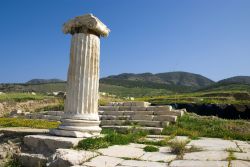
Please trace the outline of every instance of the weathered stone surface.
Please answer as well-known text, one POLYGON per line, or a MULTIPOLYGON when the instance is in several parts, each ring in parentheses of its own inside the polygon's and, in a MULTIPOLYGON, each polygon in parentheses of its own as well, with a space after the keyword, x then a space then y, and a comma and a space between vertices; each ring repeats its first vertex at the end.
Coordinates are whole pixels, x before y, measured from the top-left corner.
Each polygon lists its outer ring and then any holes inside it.
POLYGON ((101 126, 108 125, 117 125, 122 126, 120 125, 125 125, 127 121, 125 120, 102 120, 101 125, 101 126))
POLYGON ((121 157, 132 158, 138 158, 142 156, 145 153, 142 149, 138 148, 130 147, 127 145, 123 146, 122 144, 122 146, 114 145, 116 146, 112 146, 108 148, 103 149, 99 149, 98 152, 100 152, 102 155, 114 157, 119 157, 123 158, 121 157))
POLYGON ((109 115, 118 116, 122 116, 124 113, 124 111, 107 111, 103 112, 103 115, 109 115))
POLYGON ((87 151, 81 151, 69 149, 57 149, 55 153, 49 158, 48 163, 48 167, 67 167, 77 165, 79 165, 98 155, 98 153, 87 151))
POLYGON ((135 112, 133 111, 124 111, 123 114, 126 115, 135 115, 135 112))
POLYGON ((226 161, 204 161, 188 160, 175 160, 170 163, 170 167, 228 167, 228 162, 226 161))
POLYGON ((132 102, 132 106, 145 107, 151 106, 150 105, 150 103, 149 102, 145 102, 139 101, 137 102, 132 102))
POLYGON ((249 167, 250 165, 250 161, 244 161, 238 160, 235 160, 231 161, 231 167, 249 167))
POLYGON ((223 151, 202 151, 198 152, 186 153, 183 157, 183 159, 188 160, 194 160, 207 161, 222 160, 226 160, 229 154, 227 153, 229 152, 223 151))
POLYGON ((202 138, 198 140, 192 140, 189 144, 188 142, 187 146, 193 146, 201 148, 204 150, 213 150, 217 151, 219 150, 223 151, 228 149, 232 149, 238 151, 240 151, 236 144, 234 142, 227 140, 220 139, 214 138, 202 138))
POLYGON ((153 121, 163 121, 176 122, 177 118, 177 116, 163 115, 159 115, 161 116, 155 116, 153 117, 153 121))
POLYGON ((165 162, 169 162, 175 159, 176 157, 176 155, 169 153, 163 152, 165 153, 161 152, 149 152, 145 153, 142 157, 140 157, 141 160, 150 161, 156 161, 154 162, 160 161, 165 162))
POLYGON ((47 115, 61 116, 65 115, 64 114, 64 112, 62 111, 49 111, 48 110, 47 115))
POLYGON ((244 152, 249 152, 250 154, 250 142, 244 141, 234 140, 235 143, 239 146, 240 150, 242 150, 244 152))
POLYGON ((145 120, 152 121, 154 116, 152 115, 134 115, 130 118, 133 120, 145 120))
POLYGON ((100 106, 99 109, 101 111, 118 111, 119 109, 119 107, 117 106, 100 106))
POLYGON ((130 122, 134 123, 135 124, 141 125, 141 126, 156 127, 161 127, 161 122, 159 121, 152 121, 138 120, 131 120, 130 122))
POLYGON ((119 111, 131 111, 131 106, 119 106, 119 111))
POLYGON ((126 160, 122 162, 121 165, 122 166, 138 167, 166 167, 168 166, 167 163, 154 162, 146 161, 129 160, 128 160, 126 160))
POLYGON ((132 106, 131 109, 133 111, 146 111, 147 109, 147 107, 136 106, 132 106))
POLYGON ((61 120, 61 116, 48 115, 44 115, 40 118, 42 119, 53 120, 60 121, 61 120))
POLYGON ((119 164, 123 161, 124 161, 123 159, 114 157, 104 156, 100 156, 96 157, 90 160, 90 162, 87 162, 83 164, 91 167, 114 167, 119 164))
POLYGON ((167 115, 178 116, 182 116, 183 115, 183 111, 176 111, 170 110, 172 111, 154 111, 154 115, 167 115))
POLYGON ((24 144, 34 153, 40 153, 49 154, 54 152, 59 148, 71 148, 77 145, 80 140, 83 140, 80 138, 75 138, 61 137, 45 135, 29 135, 24 137, 24 144))
POLYGON ((237 158, 236 159, 242 160, 246 160, 250 161, 250 152, 242 153, 236 152, 235 151, 233 155, 237 158))
POLYGON ((17 157, 18 160, 20 164, 26 167, 33 167, 46 166, 47 158, 41 154, 34 154, 20 153, 17 157))
POLYGON ((172 110, 172 106, 150 106, 146 108, 148 109, 146 110, 151 111, 171 111, 172 110))

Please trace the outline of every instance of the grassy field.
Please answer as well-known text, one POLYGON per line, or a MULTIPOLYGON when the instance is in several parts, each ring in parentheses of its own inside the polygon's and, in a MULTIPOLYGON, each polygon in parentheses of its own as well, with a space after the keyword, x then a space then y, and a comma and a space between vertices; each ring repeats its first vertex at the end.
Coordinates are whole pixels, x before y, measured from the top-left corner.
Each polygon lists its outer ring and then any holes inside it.
POLYGON ((59 122, 55 122, 44 120, 34 120, 30 119, 14 118, 0 118, 0 127, 28 127, 32 128, 45 129, 56 128, 60 124, 59 122))
POLYGON ((165 128, 164 129, 163 134, 170 135, 181 135, 190 136, 191 138, 204 137, 211 137, 227 139, 246 140, 250 141, 250 122, 246 120, 228 120, 215 117, 210 117, 200 116, 193 114, 187 113, 182 117, 177 120, 177 123, 171 125, 165 128))
POLYGON ((31 100, 42 100, 46 98, 54 98, 50 96, 47 96, 40 94, 33 95, 29 93, 7 93, 5 94, 1 94, 0 97, 0 102, 12 101, 17 102, 21 102, 31 100))
POLYGON ((197 92, 193 93, 171 94, 163 96, 146 97, 138 98, 135 100, 143 101, 147 101, 157 105, 169 104, 180 103, 188 103, 207 104, 250 104, 250 94, 246 91, 215 91, 211 92, 197 92))

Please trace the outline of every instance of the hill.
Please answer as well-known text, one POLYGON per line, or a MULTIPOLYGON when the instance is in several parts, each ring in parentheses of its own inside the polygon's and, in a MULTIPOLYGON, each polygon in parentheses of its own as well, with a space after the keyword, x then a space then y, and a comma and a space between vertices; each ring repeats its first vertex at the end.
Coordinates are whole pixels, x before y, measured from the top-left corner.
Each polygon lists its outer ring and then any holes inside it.
POLYGON ((225 84, 236 84, 234 83, 243 84, 250 84, 250 76, 236 76, 234 77, 229 78, 225 79, 224 79, 218 82, 218 83, 225 84))
POLYGON ((143 87, 159 89, 166 89, 177 92, 185 92, 190 91, 204 87, 211 85, 215 82, 203 76, 196 74, 185 72, 168 72, 166 73, 160 73, 156 74, 148 73, 137 74, 129 73, 124 73, 119 75, 115 75, 100 79, 100 83, 128 87, 143 87))
POLYGON ((41 84, 52 83, 56 83, 65 82, 65 81, 58 79, 33 79, 25 83, 28 84, 41 84))

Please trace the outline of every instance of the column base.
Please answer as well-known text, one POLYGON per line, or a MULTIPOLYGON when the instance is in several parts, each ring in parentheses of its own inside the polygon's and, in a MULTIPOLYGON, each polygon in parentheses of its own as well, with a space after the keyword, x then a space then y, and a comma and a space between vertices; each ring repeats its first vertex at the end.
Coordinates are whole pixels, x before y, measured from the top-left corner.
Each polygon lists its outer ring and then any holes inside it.
POLYGON ((71 137, 82 138, 87 138, 99 136, 102 129, 99 127, 100 121, 82 120, 67 119, 63 119, 61 120, 62 124, 56 129, 50 129, 50 132, 48 132, 52 135, 61 136, 71 137))

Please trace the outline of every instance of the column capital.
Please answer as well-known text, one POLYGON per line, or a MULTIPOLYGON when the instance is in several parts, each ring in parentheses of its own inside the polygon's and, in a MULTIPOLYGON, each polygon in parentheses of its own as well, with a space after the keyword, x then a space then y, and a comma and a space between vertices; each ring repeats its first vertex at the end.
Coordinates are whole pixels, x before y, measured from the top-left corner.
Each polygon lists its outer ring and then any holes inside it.
POLYGON ((103 23, 96 17, 92 14, 85 14, 87 15, 78 16, 73 19, 70 20, 63 25, 63 32, 66 34, 71 33, 69 34, 82 33, 90 33, 94 34, 98 36, 102 36, 104 37, 108 36, 108 35, 110 31, 104 23, 103 23))

